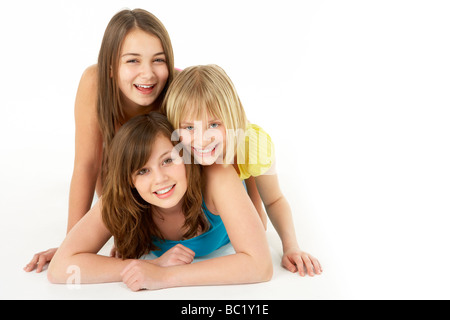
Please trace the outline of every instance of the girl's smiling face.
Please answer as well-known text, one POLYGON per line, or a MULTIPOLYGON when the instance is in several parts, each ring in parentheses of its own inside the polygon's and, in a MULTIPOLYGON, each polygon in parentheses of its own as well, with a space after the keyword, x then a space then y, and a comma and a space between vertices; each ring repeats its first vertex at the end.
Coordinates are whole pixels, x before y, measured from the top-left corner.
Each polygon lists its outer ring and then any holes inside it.
POLYGON ((166 137, 159 135, 156 139, 152 147, 152 152, 150 157, 147 162, 143 167, 133 174, 133 184, 142 198, 147 202, 157 207, 166 209, 173 208, 181 203, 187 189, 187 182, 185 164, 178 157, 175 152, 172 152, 174 148, 172 142, 166 137))
POLYGON ((160 95, 164 88, 168 79, 169 73, 163 48, 161 42, 157 37, 139 29, 133 29, 125 38, 123 42, 119 58, 118 75, 118 84, 127 105, 135 107, 146 107, 152 105, 160 95))
POLYGON ((189 118, 183 119, 180 123, 180 127, 179 132, 181 137, 181 141, 186 149, 192 153, 196 162, 202 165, 210 165, 214 163, 224 163, 223 155, 225 154, 226 146, 226 129, 222 121, 212 116, 208 115, 201 118, 203 119, 193 119, 189 118))

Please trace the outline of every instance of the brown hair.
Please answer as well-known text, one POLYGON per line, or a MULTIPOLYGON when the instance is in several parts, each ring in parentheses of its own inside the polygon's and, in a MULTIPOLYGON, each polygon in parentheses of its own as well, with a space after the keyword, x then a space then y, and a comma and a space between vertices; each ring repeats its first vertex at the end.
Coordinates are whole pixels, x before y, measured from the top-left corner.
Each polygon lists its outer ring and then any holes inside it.
MULTIPOLYGON (((98 82, 97 105, 97 116, 104 143, 104 153, 108 152, 112 140, 118 127, 122 124, 124 118, 123 105, 121 98, 120 91, 117 81, 117 77, 110 77, 118 73, 118 67, 119 57, 124 39, 130 31, 137 29, 142 30, 157 37, 161 42, 164 52, 169 74, 165 87, 158 98, 155 102, 155 106, 160 106, 167 90, 174 77, 174 59, 173 50, 169 35, 163 24, 152 14, 142 9, 136 9, 132 10, 123 10, 117 13, 110 21, 105 31, 102 42, 98 58, 98 82)), ((102 161, 102 167, 104 167, 104 161, 102 161)))
MULTIPOLYGON (((106 226, 114 237, 116 247, 123 259, 132 258, 138 258, 149 251, 158 249, 153 243, 153 237, 164 239, 159 230, 153 221, 152 210, 152 205, 143 200, 133 185, 133 174, 146 164, 151 155, 154 142, 161 136, 171 140, 173 128, 164 115, 156 112, 132 118, 120 128, 112 142, 108 157, 102 201, 102 219, 106 226)), ((199 228, 205 232, 209 225, 207 220, 201 208, 202 204, 202 190, 200 166, 193 164, 186 164, 187 191, 183 199, 182 209, 185 216, 184 230, 188 230, 184 233, 184 239, 192 238, 197 235, 199 228)), ((175 146, 176 142, 171 142, 175 146)))

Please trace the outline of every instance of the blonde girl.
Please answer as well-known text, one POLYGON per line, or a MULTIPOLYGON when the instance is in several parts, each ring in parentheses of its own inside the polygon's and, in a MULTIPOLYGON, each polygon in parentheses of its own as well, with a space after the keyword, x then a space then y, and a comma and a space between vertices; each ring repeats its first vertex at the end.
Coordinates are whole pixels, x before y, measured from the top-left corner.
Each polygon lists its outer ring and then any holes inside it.
POLYGON ((173 128, 164 115, 154 112, 147 115, 137 116, 123 125, 112 142, 106 162, 105 180, 102 198, 96 204, 69 233, 50 263, 47 275, 51 283, 67 283, 69 275, 65 271, 72 266, 79 268, 77 283, 123 282, 133 291, 183 286, 252 283, 271 280, 272 272, 271 256, 262 225, 255 209, 238 177, 228 174, 226 170, 217 170, 213 167, 202 169, 196 164, 185 164, 174 151, 173 128), (235 250, 234 254, 191 263, 194 257, 210 253, 230 241, 235 250), (97 253, 111 236, 115 237, 117 248, 122 258, 101 256, 97 253), (160 257, 152 260, 138 260, 151 249, 160 257))
MULTIPOLYGON (((75 157, 73 173, 70 188, 67 233, 89 211, 95 191, 99 197, 102 193, 102 182, 104 158, 118 129, 132 117, 159 109, 167 89, 174 77, 174 57, 170 38, 163 24, 153 14, 141 9, 120 11, 111 19, 105 31, 96 65, 90 67, 84 72, 80 81, 75 103, 75 157)), ((24 269, 29 272, 36 268, 39 273, 46 263, 51 260, 57 248, 53 248, 35 255, 31 261, 24 269)))
MULTIPOLYGON (((250 123, 247 119, 241 102, 233 84, 223 69, 215 65, 189 67, 182 71, 172 83, 167 93, 162 106, 162 111, 167 115, 169 120, 179 132, 182 146, 194 155, 195 161, 205 166, 216 167, 233 167, 241 179, 255 179, 258 195, 248 192, 253 199, 260 195, 270 219, 281 239, 283 247, 282 265, 292 272, 298 271, 301 276, 305 275, 305 268, 309 275, 320 274, 322 270, 319 261, 309 254, 301 250, 297 242, 290 206, 281 191, 275 171, 275 161, 273 145, 269 135, 259 126, 250 123)), ((262 207, 257 208, 264 226, 266 222, 265 213, 262 207)))

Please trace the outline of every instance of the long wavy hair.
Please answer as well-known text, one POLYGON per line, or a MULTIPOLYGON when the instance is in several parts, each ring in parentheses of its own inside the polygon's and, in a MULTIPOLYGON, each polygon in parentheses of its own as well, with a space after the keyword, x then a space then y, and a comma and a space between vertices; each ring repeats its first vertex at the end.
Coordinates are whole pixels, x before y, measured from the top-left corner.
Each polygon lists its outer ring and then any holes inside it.
MULTIPOLYGON (((169 73, 166 85, 154 104, 157 110, 160 106, 168 88, 174 77, 174 56, 171 41, 168 33, 161 21, 152 14, 142 9, 136 9, 132 10, 122 10, 113 16, 106 28, 99 53, 97 66, 98 70, 97 116, 104 143, 104 154, 108 153, 111 142, 117 130, 124 121, 124 117, 123 102, 121 96, 117 77, 111 75, 118 75, 118 69, 120 54, 125 37, 133 30, 139 29, 157 37, 161 42, 165 54, 165 58, 169 73)), ((104 177, 104 170, 101 170, 101 177, 104 177)), ((104 161, 102 161, 102 166, 104 169, 104 161)))
MULTIPOLYGON (((152 205, 143 200, 133 185, 133 175, 146 164, 151 155, 153 145, 157 138, 162 136, 170 140, 174 131, 171 125, 165 116, 157 112, 135 117, 128 121, 120 128, 112 142, 111 147, 107 156, 104 187, 102 198, 102 219, 106 226, 114 237, 117 250, 123 259, 138 258, 149 251, 158 249, 153 243, 153 236, 165 240, 160 231, 153 221, 152 205)), ((201 208, 202 204, 201 166, 194 164, 186 164, 187 190, 183 198, 182 207, 185 218, 183 230, 186 230, 183 239, 188 239, 196 236, 199 230, 206 231, 209 226, 208 220, 201 208)))

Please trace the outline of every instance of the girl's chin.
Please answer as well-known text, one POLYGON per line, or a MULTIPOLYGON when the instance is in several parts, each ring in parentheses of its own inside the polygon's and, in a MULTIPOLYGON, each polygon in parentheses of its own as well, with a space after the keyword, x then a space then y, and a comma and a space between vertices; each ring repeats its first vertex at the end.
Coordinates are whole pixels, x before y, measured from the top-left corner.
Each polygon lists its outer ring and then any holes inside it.
POLYGON ((218 158, 219 157, 201 157, 195 156, 196 163, 200 164, 201 165, 211 165, 215 163, 219 163, 218 158))

